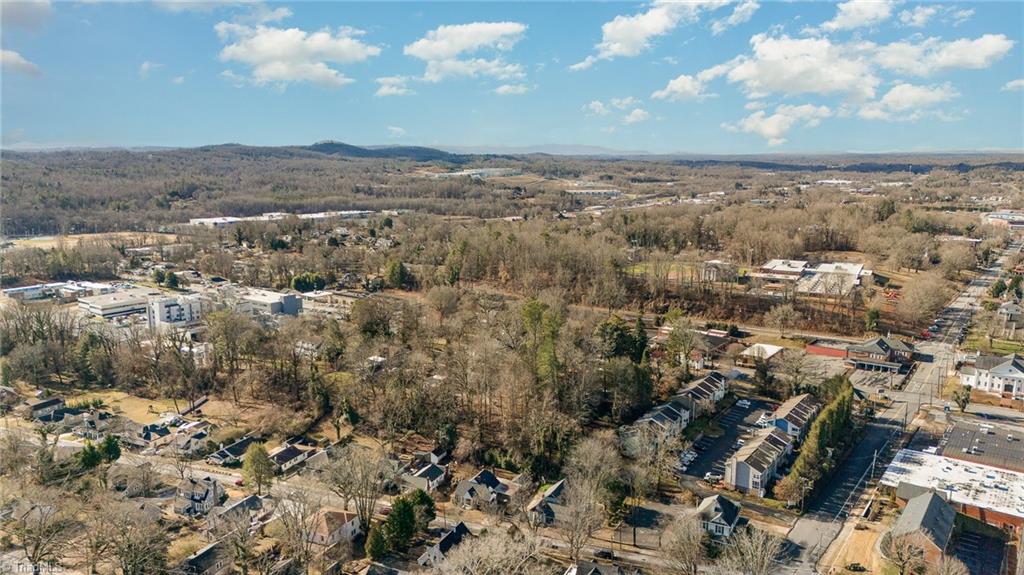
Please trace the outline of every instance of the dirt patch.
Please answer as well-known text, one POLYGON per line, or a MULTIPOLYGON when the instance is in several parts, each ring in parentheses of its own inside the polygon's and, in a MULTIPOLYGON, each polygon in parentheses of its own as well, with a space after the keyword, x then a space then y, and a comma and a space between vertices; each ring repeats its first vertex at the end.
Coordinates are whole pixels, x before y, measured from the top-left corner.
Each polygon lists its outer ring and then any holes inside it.
POLYGON ((116 232, 112 233, 82 234, 75 234, 63 236, 43 236, 11 240, 14 246, 20 248, 28 248, 51 249, 63 242, 65 245, 72 246, 84 241, 108 241, 126 244, 132 246, 140 246, 169 243, 174 243, 178 241, 178 236, 174 234, 162 233, 116 232))
MULTIPOLYGON (((115 413, 123 415, 135 422, 143 425, 157 422, 160 418, 159 414, 165 412, 175 412, 174 402, 169 399, 150 399, 133 396, 119 391, 103 391, 101 392, 91 392, 70 397, 66 400, 69 404, 82 403, 98 399, 102 400, 107 409, 115 413)), ((184 407, 186 403, 179 401, 179 407, 184 407)))
POLYGON ((849 564, 858 563, 866 568, 871 573, 883 573, 887 563, 876 551, 876 544, 886 529, 881 525, 876 523, 859 523, 860 529, 853 528, 855 524, 851 522, 846 524, 838 536, 829 547, 818 565, 819 572, 823 573, 842 572, 849 564))

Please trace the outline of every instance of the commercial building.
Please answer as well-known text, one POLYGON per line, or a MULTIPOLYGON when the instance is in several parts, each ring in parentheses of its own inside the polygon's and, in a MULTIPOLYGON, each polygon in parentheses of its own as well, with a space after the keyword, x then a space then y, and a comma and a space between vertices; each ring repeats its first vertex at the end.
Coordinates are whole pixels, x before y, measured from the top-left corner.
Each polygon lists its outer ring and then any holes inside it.
POLYGON ((82 311, 101 318, 107 319, 145 312, 150 297, 161 295, 159 291, 142 288, 132 288, 101 295, 78 298, 78 306, 82 311))
POLYGON ((260 289, 249 289, 241 295, 240 299, 244 302, 250 304, 254 312, 275 315, 290 315, 297 316, 303 308, 302 299, 295 294, 278 292, 260 289))
POLYGON ((157 330, 165 330, 175 328, 186 328, 198 324, 203 314, 203 305, 201 299, 198 295, 186 295, 175 298, 163 298, 150 301, 147 308, 147 318, 150 329, 157 330))
POLYGON ((256 216, 245 216, 241 217, 229 216, 224 216, 201 218, 193 218, 189 220, 189 225, 217 228, 223 228, 245 222, 263 222, 278 221, 290 217, 306 220, 319 220, 335 218, 340 219, 351 219, 366 218, 374 214, 374 211, 360 210, 345 210, 341 211, 331 211, 303 214, 295 214, 280 212, 269 212, 256 216))
POLYGON ((944 456, 965 461, 987 465, 1013 471, 1024 473, 1024 429, 1014 426, 995 425, 988 423, 976 424, 960 421, 947 430, 943 437, 939 453, 944 456))
POLYGON ((912 346, 898 339, 890 337, 876 337, 859 344, 852 344, 848 346, 845 355, 846 363, 854 368, 869 371, 884 371, 898 373, 905 370, 911 364, 914 351, 912 346))
POLYGON ((1006 398, 1019 398, 1024 396, 1024 358, 1014 354, 1003 356, 993 356, 981 355, 976 358, 973 365, 964 365, 960 371, 960 380, 962 385, 990 394, 996 395, 1006 398))
POLYGON ((926 558, 930 562, 937 562, 944 554, 951 538, 954 527, 956 512, 943 498, 933 492, 929 491, 921 494, 909 500, 901 514, 891 530, 892 537, 915 534, 921 534, 926 558))
POLYGON ((945 499, 959 512, 997 527, 1012 531, 1020 528, 1024 521, 1024 473, 1006 470, 987 465, 959 460, 937 454, 907 449, 902 449, 897 453, 880 480, 880 484, 895 491, 898 496, 902 493, 917 495, 930 489, 945 499))

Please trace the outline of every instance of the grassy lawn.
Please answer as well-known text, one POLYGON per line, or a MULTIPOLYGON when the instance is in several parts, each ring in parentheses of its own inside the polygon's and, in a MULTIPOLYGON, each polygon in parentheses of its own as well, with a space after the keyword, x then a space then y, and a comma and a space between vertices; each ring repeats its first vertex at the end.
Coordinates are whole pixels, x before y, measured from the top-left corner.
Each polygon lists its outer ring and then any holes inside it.
POLYGON ((990 346, 989 340, 984 334, 980 333, 976 330, 972 329, 969 333, 962 347, 966 350, 976 350, 997 355, 1005 355, 1024 352, 1024 343, 996 338, 992 338, 990 346))
MULTIPOLYGON (((164 399, 151 399, 136 397, 120 391, 102 391, 100 392, 91 392, 74 396, 68 398, 68 403, 74 404, 99 399, 112 411, 123 415, 140 424, 148 424, 158 421, 160 412, 175 411, 173 401, 164 399)), ((187 407, 187 401, 179 400, 179 407, 187 407)))

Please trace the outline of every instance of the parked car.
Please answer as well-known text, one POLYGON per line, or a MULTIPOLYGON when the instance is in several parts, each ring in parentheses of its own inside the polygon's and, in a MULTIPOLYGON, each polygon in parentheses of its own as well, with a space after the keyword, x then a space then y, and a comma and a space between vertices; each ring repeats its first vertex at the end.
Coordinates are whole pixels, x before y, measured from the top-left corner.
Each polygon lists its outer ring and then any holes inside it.
POLYGON ((594 558, 606 559, 610 560, 615 558, 614 552, 610 549, 599 549, 594 552, 594 558))
POLYGON ((736 405, 739 407, 744 408, 748 408, 751 406, 751 402, 746 399, 742 399, 738 401, 737 400, 736 405))
POLYGON ((713 483, 722 480, 722 475, 709 472, 707 472, 704 477, 705 481, 713 483))

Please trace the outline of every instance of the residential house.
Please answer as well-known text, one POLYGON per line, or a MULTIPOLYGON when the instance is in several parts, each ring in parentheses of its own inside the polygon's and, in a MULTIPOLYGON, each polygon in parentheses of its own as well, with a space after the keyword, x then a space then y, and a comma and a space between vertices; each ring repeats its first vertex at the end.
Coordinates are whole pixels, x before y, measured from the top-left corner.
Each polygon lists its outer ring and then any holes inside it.
POLYGON ((921 534, 925 547, 925 556, 927 561, 933 564, 939 560, 944 554, 951 537, 957 512, 944 500, 934 492, 928 491, 909 500, 890 532, 893 537, 917 533, 921 534))
POLYGON ((354 512, 334 509, 323 509, 316 513, 315 526, 308 539, 315 544, 328 547, 343 541, 352 542, 362 531, 358 515, 354 512))
POLYGON ((473 478, 459 482, 454 492, 453 500, 466 507, 477 507, 490 503, 506 503, 511 493, 510 485, 501 480, 490 470, 484 469, 477 473, 473 478))
POLYGON ((229 465, 238 464, 248 448, 257 438, 247 435, 226 447, 222 446, 218 451, 208 456, 207 461, 212 464, 219 465, 229 465))
POLYGON ((275 470, 279 473, 284 473, 306 460, 313 450, 304 450, 292 445, 286 445, 277 449, 269 454, 271 460, 275 466, 275 470))
POLYGON ((605 565, 587 561, 579 561, 572 565, 565 571, 564 575, 642 575, 639 570, 632 568, 626 568, 615 565, 605 565))
POLYGON ((96 410, 91 410, 83 414, 81 422, 80 422, 72 428, 72 432, 79 437, 95 442, 100 441, 105 438, 108 433, 113 430, 115 422, 120 418, 108 412, 96 410))
POLYGON ((208 422, 202 421, 194 421, 181 426, 176 430, 173 442, 175 450, 179 453, 189 455, 193 455, 206 449, 209 443, 210 432, 213 427, 208 422))
POLYGON ((714 537, 728 538, 732 535, 740 518, 740 505, 723 496, 716 494, 703 499, 697 509, 697 515, 702 527, 714 537))
POLYGON ((56 410, 64 408, 65 403, 62 397, 50 397, 29 402, 29 414, 32 419, 40 419, 51 414, 56 410))
POLYGON ((737 356, 736 361, 737 365, 753 368, 759 363, 770 364, 779 361, 785 351, 783 347, 775 345, 760 343, 755 343, 744 350, 737 356))
POLYGON ((997 356, 979 355, 975 360, 973 366, 965 365, 960 370, 960 384, 982 392, 1007 398, 1018 398, 1024 395, 1024 357, 1014 354, 1003 356, 997 356))
POLYGON ((1024 314, 1024 309, 1016 302, 1009 301, 1001 304, 997 310, 997 314, 1008 322, 1018 322, 1024 314))
POLYGON ((181 515, 205 515, 225 498, 225 492, 223 486, 209 475, 198 480, 193 477, 186 478, 180 482, 176 493, 174 507, 175 512, 181 515))
POLYGON ((428 547, 418 559, 418 563, 422 566, 436 566, 442 562, 450 551, 471 535, 471 533, 464 523, 459 522, 455 527, 444 533, 437 543, 428 547))
POLYGON ((859 344, 852 344, 847 347, 845 360, 847 364, 856 369, 871 371, 901 372, 908 368, 912 361, 914 350, 911 345, 895 338, 889 337, 876 337, 859 344))
POLYGON ((208 513, 207 526, 207 531, 216 531, 222 528, 229 528, 244 525, 249 526, 258 521, 260 512, 264 511, 264 502, 262 497, 253 494, 229 503, 227 505, 215 507, 208 513))
POLYGON ((230 551, 223 543, 215 542, 200 549, 181 562, 173 572, 177 575, 220 575, 232 572, 234 568, 234 561, 230 551))
POLYGON ((434 492, 447 478, 447 469, 433 463, 427 463, 413 473, 405 473, 402 477, 404 483, 411 489, 420 489, 428 493, 434 492))
POLYGON ((559 516, 563 510, 563 496, 565 491, 566 479, 562 479, 547 488, 533 501, 527 507, 527 515, 532 524, 537 525, 552 525, 557 524, 559 520, 559 516))
POLYGON ((724 480, 725 484, 741 492, 754 494, 760 497, 764 496, 777 470, 792 450, 793 442, 791 437, 776 427, 772 427, 759 431, 753 438, 748 440, 735 454, 726 460, 724 480))
POLYGON ((796 442, 800 441, 821 409, 821 404, 813 395, 806 393, 792 397, 781 404, 774 413, 774 426, 791 436, 796 442))

